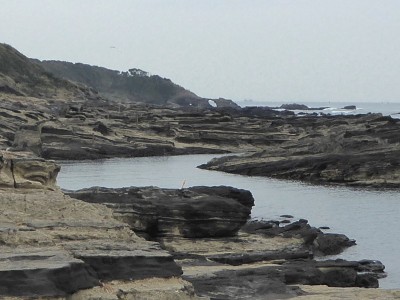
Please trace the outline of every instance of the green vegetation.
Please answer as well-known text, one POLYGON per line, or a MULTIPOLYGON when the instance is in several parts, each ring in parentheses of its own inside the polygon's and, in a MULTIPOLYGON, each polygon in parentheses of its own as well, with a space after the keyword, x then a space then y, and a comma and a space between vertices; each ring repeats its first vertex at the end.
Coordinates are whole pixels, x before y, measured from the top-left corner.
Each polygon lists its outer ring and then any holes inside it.
POLYGON ((77 86, 65 80, 59 78, 48 72, 42 67, 31 60, 7 44, 0 44, 0 90, 3 92, 19 95, 47 97, 52 97, 61 91, 63 95, 72 94, 76 95, 82 93, 77 86))
MULTIPOLYGON (((150 74, 142 70, 135 68, 122 72, 85 64, 56 61, 41 61, 28 58, 7 44, 0 44, 0 94, 11 94, 15 96, 30 96, 44 99, 75 100, 96 99, 100 97, 114 101, 123 102, 139 102, 163 106, 198 107, 209 108, 208 99, 201 98, 166 78, 150 74)), ((219 103, 232 103, 221 99, 217 99, 219 103)))
POLYGON ((79 63, 74 64, 69 62, 55 61, 43 61, 38 63, 48 71, 62 78, 77 82, 82 83, 96 90, 104 96, 112 100, 142 102, 160 105, 164 105, 168 102, 178 102, 180 98, 189 99, 199 99, 196 95, 178 85, 174 84, 171 80, 155 75, 150 76, 147 72, 139 69, 131 69, 126 72, 121 72, 100 67, 79 63))

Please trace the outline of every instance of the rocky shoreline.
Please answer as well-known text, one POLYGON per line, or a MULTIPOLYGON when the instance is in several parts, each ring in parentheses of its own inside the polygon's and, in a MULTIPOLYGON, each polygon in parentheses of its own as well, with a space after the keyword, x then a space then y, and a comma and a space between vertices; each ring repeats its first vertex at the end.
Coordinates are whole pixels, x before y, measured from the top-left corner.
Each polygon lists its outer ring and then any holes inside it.
MULTIPOLYGON (((64 118, 53 118, 50 113, 37 113, 34 125, 20 125, 11 136, 16 116, 30 124, 28 117, 36 114, 21 110, 6 114, 8 127, 2 127, 3 135, 14 141, 2 140, 10 149, 2 152, 0 181, 2 199, 12 198, 8 211, 17 211, 18 218, 8 216, 3 222, 3 262, 17 261, 22 263, 3 265, 4 282, 0 285, 9 287, 0 291, 1 295, 19 298, 45 296, 51 299, 117 299, 123 295, 134 297, 192 299, 265 299, 278 299, 307 296, 313 291, 322 295, 334 287, 379 287, 378 279, 385 275, 383 264, 373 260, 348 261, 338 260, 321 260, 324 255, 337 254, 355 243, 343 235, 326 233, 309 225, 305 219, 283 224, 276 221, 262 222, 248 222, 254 200, 250 192, 228 187, 198 187, 176 190, 161 189, 157 187, 112 189, 98 187, 79 191, 60 191, 55 182, 59 168, 54 162, 38 157, 70 159, 93 159, 117 156, 138 156, 198 153, 251 152, 245 155, 221 157, 200 167, 208 169, 243 174, 309 181, 314 183, 354 185, 368 187, 398 187, 397 121, 380 115, 325 117, 294 117, 289 113, 259 108, 212 110, 175 109, 140 106, 124 106, 124 113, 111 113, 117 106, 111 105, 106 109, 87 106, 69 106, 68 113, 64 118), (29 210, 36 202, 52 208, 51 212, 42 213, 29 210), (142 108, 142 123, 132 120, 132 112, 142 108), (64 203, 58 212, 53 213, 54 203, 64 203), (89 222, 83 215, 89 215, 96 211, 89 222), (319 286, 313 290, 299 285, 319 286), (40 286, 36 287, 34 278, 38 278, 40 286), (157 282, 159 290, 150 283, 157 282), (67 216, 64 210, 74 212, 67 216)), ((366 299, 375 299, 376 293, 356 291, 366 299)), ((391 299, 393 291, 380 291, 384 298, 391 299)), ((332 295, 351 297, 335 289, 332 295)))
POLYGON ((229 187, 196 187, 178 190, 151 188, 124 188, 118 189, 92 188, 66 193, 70 196, 91 203, 101 203, 112 209, 116 218, 120 220, 134 220, 129 224, 134 231, 144 231, 146 237, 160 243, 163 249, 169 251, 183 271, 182 278, 193 284, 195 293, 200 296, 215 299, 265 299, 265 297, 291 297, 302 294, 302 290, 291 285, 299 284, 320 285, 347 287, 378 287, 378 279, 385 276, 384 267, 380 262, 368 260, 357 261, 331 260, 323 261, 314 257, 341 253, 346 248, 355 245, 354 241, 341 234, 327 234, 309 225, 307 220, 299 220, 283 225, 275 221, 248 221, 254 200, 250 192, 229 187), (142 226, 149 223, 149 215, 152 221, 153 226, 142 226))
POLYGON ((58 102, 30 102, 25 99, 23 104, 14 96, 13 100, 5 98, 0 111, 2 117, 0 129, 0 147, 14 151, 28 151, 47 159, 75 160, 120 157, 160 156, 169 155, 217 153, 248 153, 245 155, 221 158, 200 166, 203 168, 245 175, 265 176, 283 179, 298 180, 319 184, 339 184, 351 186, 399 188, 400 184, 400 153, 398 147, 400 139, 400 120, 376 114, 345 116, 318 116, 308 115, 299 117, 288 111, 278 111, 268 108, 257 107, 235 108, 172 108, 122 103, 118 104, 98 99, 72 103, 58 102))
POLYGON ((278 145, 273 145, 266 147, 261 151, 239 156, 229 156, 215 159, 198 167, 206 169, 251 176, 265 176, 281 179, 298 180, 318 184, 330 184, 378 188, 400 188, 400 151, 398 147, 400 120, 373 114, 367 115, 324 117, 305 117, 281 120, 284 125, 292 128, 292 137, 278 145), (309 134, 303 135, 308 130, 309 134))
MULTIPOLYGON (((321 259, 325 255, 337 254, 356 243, 342 234, 329 234, 311 226, 303 219, 293 221, 288 224, 272 221, 249 221, 254 199, 249 191, 224 186, 214 187, 201 186, 184 189, 163 189, 154 187, 113 189, 97 187, 75 191, 60 191, 54 181, 59 169, 51 162, 25 156, 22 161, 25 167, 12 170, 15 177, 25 177, 25 185, 4 185, 0 192, 2 204, 0 239, 0 295, 11 299, 44 297, 50 299, 119 299, 123 295, 128 299, 155 297, 162 299, 267 299, 279 299, 295 297, 308 294, 297 285, 324 285, 330 287, 379 287, 378 279, 385 276, 383 263, 371 260, 351 261, 321 259), (149 282, 157 282, 160 286, 149 288, 149 282), (31 170, 30 176, 22 170, 31 170)), ((21 161, 22 157, 3 157, 3 161, 21 161)), ((8 163, 1 165, 1 174, 8 174, 8 163)))
POLYGON ((320 184, 340 184, 350 186, 399 188, 400 184, 400 121, 380 114, 337 116, 305 114, 301 118, 287 110, 279 111, 265 107, 239 107, 229 100, 201 98, 167 80, 155 76, 135 78, 136 69, 129 70, 130 74, 106 73, 119 82, 129 77, 131 82, 121 90, 110 91, 100 83, 101 95, 93 88, 59 78, 8 45, 0 44, 0 197, 0 298, 5 299, 66 299, 71 300, 98 299, 285 299, 297 297, 301 299, 399 299, 400 292, 375 289, 384 275, 384 264, 374 260, 351 261, 324 259, 326 255, 337 254, 356 243, 344 235, 326 233, 309 225, 307 219, 291 220, 287 222, 249 220, 254 200, 250 191, 225 186, 173 189, 127 187, 119 189, 97 187, 76 191, 61 191, 55 182, 60 167, 50 159, 74 160, 211 153, 247 153, 216 159, 200 167, 224 172, 298 180, 320 184), (167 98, 161 88, 155 100, 153 84, 157 83, 175 90, 167 98), (137 88, 142 81, 149 87, 144 91, 137 88), (104 98, 110 92, 116 97, 115 101, 104 98), (129 102, 139 99, 142 103, 129 102))

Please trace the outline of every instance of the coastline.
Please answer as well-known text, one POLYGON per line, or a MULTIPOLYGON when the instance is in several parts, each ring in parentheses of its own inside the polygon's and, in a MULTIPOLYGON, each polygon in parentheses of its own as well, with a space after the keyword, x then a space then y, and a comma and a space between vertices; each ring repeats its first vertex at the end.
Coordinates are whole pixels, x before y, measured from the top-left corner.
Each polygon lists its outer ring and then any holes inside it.
MULTIPOLYGON (((310 144, 323 146, 316 151, 323 151, 327 150, 326 136, 339 137, 346 139, 351 138, 342 145, 348 145, 357 151, 369 149, 381 135, 395 141, 397 123, 388 118, 376 115, 328 117, 316 117, 312 116, 298 118, 288 112, 275 112, 268 109, 258 108, 239 110, 191 110, 125 105, 123 113, 117 114, 117 107, 106 103, 103 109, 107 108, 115 112, 106 114, 93 105, 83 106, 78 109, 71 105, 65 118, 51 119, 51 115, 36 115, 40 120, 32 125, 19 127, 14 135, 13 150, 8 152, 18 154, 21 149, 35 153, 47 158, 89 158, 94 159, 111 157, 137 156, 227 152, 254 152, 253 156, 260 162, 261 155, 268 155, 292 149, 306 151, 310 144), (137 108, 142 111, 141 121, 131 117, 133 111, 138 115, 137 108), (355 130, 353 124, 364 127, 364 131, 355 130), (347 133, 350 127, 357 135, 347 133), (329 134, 317 134, 320 129, 329 134), (358 143, 366 137, 367 143, 358 143), (370 128, 379 130, 371 134, 370 128), (93 121, 100 117, 101 123, 93 121)), ((318 280, 306 282, 314 284, 328 283, 318 270, 325 267, 317 266, 312 268, 288 264, 283 267, 279 264, 273 267, 261 265, 259 271, 261 275, 266 272, 275 278, 276 272, 283 274, 297 268, 307 270, 295 282, 304 284, 304 274, 311 272, 318 280)), ((340 275, 340 277, 351 279, 351 286, 362 283, 376 287, 376 279, 356 279, 358 264, 352 264, 352 271, 345 269, 349 276, 340 275)), ((300 295, 300 289, 290 287, 284 279, 275 283, 271 289, 278 294, 300 295)), ((190 261, 185 257, 178 267, 193 271, 193 266, 200 266, 204 264, 204 259, 193 261, 193 256, 199 259, 197 252, 189 255, 190 261)), ((11 125, 15 124, 16 117, 23 119, 32 114, 26 110, 11 111, 3 108, 11 125)), ((232 273, 241 274, 249 272, 245 263, 246 271, 218 266, 218 273, 221 278, 230 278, 232 273)), ((204 281, 199 281, 190 277, 183 277, 195 282, 193 291, 203 290, 204 296, 214 292, 198 287, 210 285, 204 281)), ((22 168, 20 177, 27 181, 29 186, 36 183, 37 173, 31 175, 22 168)), ((256 252, 255 258, 249 258, 252 264, 257 264, 260 259, 268 262, 272 257, 264 256, 269 250, 265 247, 263 256, 256 252)), ((226 284, 232 286, 243 283, 241 278, 239 282, 226 284)), ((334 263, 330 268, 343 268, 334 263)), ((232 158, 223 157, 221 161, 227 161, 232 158)), ((388 156, 389 160, 397 156, 388 156)), ((46 160, 40 160, 45 166, 46 160)), ((39 183, 48 181, 39 179, 39 183)), ((161 245, 167 245, 164 239, 161 245)), ((293 157, 293 152, 286 157, 293 157)), ((295 171, 297 167, 289 167, 295 171)), ((255 280, 251 277, 245 280, 255 280)), ((367 182, 366 186, 373 186, 367 182)))
MULTIPOLYGON (((237 214, 236 201, 244 204, 240 224, 245 224, 253 202, 250 192, 224 187, 199 187, 187 190, 164 190, 155 188, 123 190, 97 189, 74 192, 70 196, 91 199, 89 203, 71 198, 58 191, 47 191, 43 189, 30 190, 25 188, 3 189, 1 195, 6 222, 2 219, 2 255, 21 262, 17 264, 2 264, 3 281, 13 275, 11 282, 19 286, 29 283, 23 290, 15 289, 12 283, 8 287, 8 292, 2 291, 2 295, 16 296, 23 291, 22 298, 42 296, 55 297, 71 290, 70 283, 79 290, 91 284, 94 289, 74 292, 70 299, 78 299, 91 295, 117 293, 122 288, 128 289, 128 278, 132 284, 155 277, 165 278, 166 286, 177 284, 172 277, 179 277, 183 268, 183 277, 187 282, 179 281, 182 286, 183 299, 195 299, 195 293, 207 298, 216 295, 227 295, 238 283, 246 294, 261 298, 266 295, 293 296, 302 294, 301 290, 286 284, 302 283, 352 286, 358 284, 365 286, 376 287, 378 277, 383 275, 383 265, 373 261, 353 262, 338 261, 316 262, 311 258, 315 249, 332 251, 335 244, 338 252, 353 242, 343 235, 323 234, 315 228, 309 226, 305 220, 279 226, 275 222, 249 223, 242 228, 239 234, 234 233, 240 228, 227 224, 225 217, 197 216, 204 223, 199 223, 187 212, 198 213, 196 206, 189 206, 188 199, 193 198, 193 204, 209 207, 210 200, 216 205, 220 200, 225 208, 223 215, 237 214), (51 268, 59 268, 69 261, 78 264, 83 260, 96 271, 89 271, 85 277, 74 276, 79 285, 70 280, 53 291, 51 282, 60 280, 51 268), (149 211, 155 210, 147 205, 159 205, 162 198, 169 193, 176 204, 167 201, 169 205, 185 205, 185 211, 172 206, 169 213, 164 207, 155 215, 160 232, 156 233, 149 221, 149 211), (103 194, 110 192, 120 196, 115 199, 127 204, 124 214, 121 204, 99 203, 96 194, 106 201, 113 199, 103 194), (45 272, 48 283, 44 285, 34 271, 37 267, 45 272), (148 228, 145 235, 153 236, 146 240, 135 234, 141 228, 148 228), (241 286, 247 281, 259 283, 263 288, 254 289, 254 284, 241 286), (133 211, 139 209, 148 211, 137 211, 133 220, 131 204, 138 205, 133 211), (221 279, 220 283, 215 285, 215 275, 221 279), (21 267, 25 275, 17 278, 20 272, 21 267), (131 220, 129 226, 120 221, 131 220), (186 218, 186 223, 181 223, 182 215, 186 218), (212 275, 208 280, 204 274, 212 275), (217 227, 218 219, 223 220, 217 227), (57 256, 57 264, 52 262, 57 256), (187 281, 195 285, 193 289, 187 281), (269 289, 263 285, 268 282, 269 289), (119 279, 124 282, 115 283, 119 279), (137 266, 142 266, 143 272, 137 266)), ((130 287, 126 293, 138 293, 137 288, 130 287)), ((211 209, 209 213, 223 213, 219 210, 211 209)), ((156 293, 158 289, 149 289, 149 293, 156 293)), ((239 293, 236 299, 242 299, 243 294, 239 293)), ((167 298, 168 290, 161 294, 167 298)), ((236 298, 230 294, 231 300, 236 298)))

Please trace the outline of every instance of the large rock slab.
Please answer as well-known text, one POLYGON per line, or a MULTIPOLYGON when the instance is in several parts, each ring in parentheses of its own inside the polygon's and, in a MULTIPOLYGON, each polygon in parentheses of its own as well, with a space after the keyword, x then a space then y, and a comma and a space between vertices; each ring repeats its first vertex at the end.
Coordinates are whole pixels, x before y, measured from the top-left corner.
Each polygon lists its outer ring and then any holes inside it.
POLYGON ((131 231, 128 225, 115 220, 112 215, 112 211, 103 205, 87 203, 67 196, 58 191, 50 191, 35 189, 6 189, 0 191, 0 200, 2 204, 0 210, 0 296, 65 296, 80 290, 99 285, 104 281, 115 280, 143 279, 152 277, 165 278, 182 275, 181 269, 174 261, 172 255, 162 249, 158 243, 144 240, 131 231))
MULTIPOLYGON (((358 273, 352 266, 342 267, 339 262, 337 266, 333 263, 329 266, 325 267, 320 267, 313 261, 295 262, 297 261, 290 261, 285 264, 281 265, 274 263, 261 263, 237 266, 214 265, 202 266, 193 266, 183 265, 184 273, 183 278, 193 283, 196 293, 201 296, 205 296, 215 299, 278 299, 289 298, 305 294, 302 290, 293 285, 297 284, 318 285, 324 285, 332 287, 376 287, 376 285, 365 286, 359 283, 360 280, 365 280, 365 274, 358 273)), ((371 281, 377 282, 376 276, 369 274, 371 281)))
POLYGON ((192 238, 234 236, 250 217, 251 208, 254 204, 254 200, 250 192, 230 187, 196 187, 178 190, 150 187, 138 188, 134 187, 117 189, 94 187, 75 191, 66 191, 69 196, 89 202, 104 204, 113 210, 115 217, 129 224, 136 231, 141 231, 153 237, 164 236, 180 236, 192 238))
POLYGON ((94 270, 100 279, 105 280, 134 280, 155 277, 161 277, 166 278, 180 275, 182 273, 181 269, 173 260, 170 254, 161 250, 158 243, 146 242, 142 241, 142 245, 128 241, 124 241, 87 240, 85 241, 63 243, 64 248, 71 252, 73 256, 82 260, 94 270))
POLYGON ((26 247, 22 248, 3 250, 0 256, 0 295, 25 296, 45 296, 64 295, 71 294, 79 290, 92 287, 98 285, 99 279, 95 271, 81 260, 74 258, 67 252, 61 248, 49 247, 44 248, 36 247, 26 247))

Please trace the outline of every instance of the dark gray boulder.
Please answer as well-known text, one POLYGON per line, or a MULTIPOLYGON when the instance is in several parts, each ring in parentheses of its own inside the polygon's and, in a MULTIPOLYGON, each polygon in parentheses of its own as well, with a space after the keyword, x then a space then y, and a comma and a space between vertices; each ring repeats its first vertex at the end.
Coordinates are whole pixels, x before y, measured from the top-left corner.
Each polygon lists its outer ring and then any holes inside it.
POLYGON ((3 252, 0 257, 0 297, 5 295, 10 296, 29 297, 35 296, 62 296, 71 294, 81 289, 90 288, 99 284, 99 279, 95 271, 89 266, 81 260, 74 258, 64 251, 59 249, 43 248, 33 248, 25 247, 25 250, 16 250, 11 253, 3 252))
POLYGON ((320 252, 325 255, 332 255, 341 253, 344 249, 354 245, 357 243, 355 241, 342 234, 325 233, 327 234, 318 234, 313 243, 316 251, 320 252))
POLYGON ((234 236, 250 217, 251 208, 254 204, 254 200, 250 192, 230 187, 220 186, 218 187, 196 187, 178 190, 149 187, 139 188, 135 187, 114 189, 96 187, 74 191, 66 191, 69 196, 91 203, 101 203, 106 205, 114 211, 114 216, 118 219, 128 223, 135 231, 145 233, 152 237, 177 235, 189 238, 216 237, 234 236))

